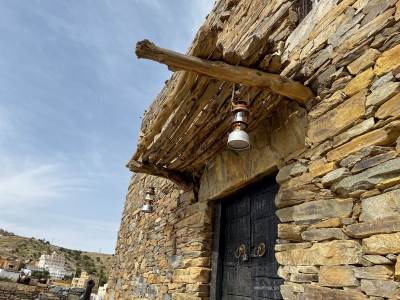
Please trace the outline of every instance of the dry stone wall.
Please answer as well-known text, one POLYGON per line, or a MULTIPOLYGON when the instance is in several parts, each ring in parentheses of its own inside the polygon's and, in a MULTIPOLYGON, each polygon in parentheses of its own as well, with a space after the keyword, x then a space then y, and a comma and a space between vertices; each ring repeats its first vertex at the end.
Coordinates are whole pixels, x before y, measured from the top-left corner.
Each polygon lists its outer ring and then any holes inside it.
MULTIPOLYGON (((279 275, 286 281, 281 290, 284 299, 398 299, 400 295, 399 283, 400 279, 400 231, 400 159, 399 155, 400 115, 400 22, 400 1, 366 1, 340 0, 329 12, 316 8, 308 18, 316 23, 313 28, 308 28, 306 23, 295 30, 294 35, 302 32, 304 39, 296 41, 290 36, 285 51, 287 61, 284 73, 311 85, 318 96, 308 105, 307 149, 280 169, 277 179, 281 187, 276 199, 277 214, 282 222, 278 229, 279 240, 275 248, 277 260, 280 264, 279 275)), ((336 1, 324 1, 324 5, 336 1)))
POLYGON ((165 179, 137 174, 133 174, 127 195, 117 242, 113 268, 108 282, 109 288, 105 299, 161 299, 165 300, 174 299, 205 299, 208 295, 211 270, 212 222, 212 203, 198 203, 192 190, 184 192, 180 190, 171 182, 165 179), (155 186, 156 198, 153 204, 155 212, 148 214, 141 212, 146 189, 151 183, 155 186))

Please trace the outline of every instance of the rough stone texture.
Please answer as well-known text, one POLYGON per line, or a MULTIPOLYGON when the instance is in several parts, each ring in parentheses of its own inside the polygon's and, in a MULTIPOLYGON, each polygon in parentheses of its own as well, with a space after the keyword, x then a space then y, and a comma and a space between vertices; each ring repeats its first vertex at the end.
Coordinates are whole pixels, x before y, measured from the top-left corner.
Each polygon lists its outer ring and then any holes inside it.
MULTIPOLYGON (((193 191, 184 192, 177 189, 173 183, 167 180, 150 176, 133 174, 129 188, 118 236, 114 265, 109 281, 108 297, 116 299, 135 299, 145 297, 149 299, 173 299, 180 290, 185 292, 187 285, 200 283, 209 284, 210 278, 212 231, 211 226, 212 207, 208 203, 197 203, 193 191), (143 203, 143 189, 152 183, 156 188, 156 198, 153 204, 155 213, 149 214, 141 213, 141 207, 143 203), (128 273, 133 275, 125 276, 127 268, 131 269, 128 273)), ((184 299, 197 299, 196 291, 189 290, 184 299)))
POLYGON ((352 173, 359 173, 374 166, 381 164, 386 161, 396 158, 398 154, 395 150, 390 152, 385 153, 365 159, 360 162, 355 164, 353 168, 351 170, 352 173))
POLYGON ((378 50, 374 49, 368 49, 364 54, 347 66, 347 68, 351 74, 355 75, 356 74, 365 69, 366 67, 371 65, 371 61, 373 63, 375 59, 379 57, 381 53, 378 50))
POLYGON ((371 145, 375 145, 379 146, 384 145, 389 145, 395 142, 400 133, 400 124, 397 120, 387 125, 383 128, 372 131, 365 134, 356 138, 345 144, 334 149, 327 153, 327 157, 328 161, 335 161, 343 158, 356 152, 362 148, 371 145))
POLYGON ((392 281, 373 280, 363 279, 361 281, 361 287, 362 291, 366 293, 368 295, 381 297, 392 298, 397 298, 396 291, 398 286, 396 282, 392 281))
MULTIPOLYGON (((400 232, 400 215, 393 215, 395 216, 385 217, 382 219, 379 218, 375 220, 362 223, 353 224, 346 226, 346 232, 349 236, 354 237, 360 239, 372 236, 372 235, 379 234, 389 233, 400 232)), ((369 208, 373 208, 372 204, 369 208)), ((375 212, 379 212, 378 208, 375 212)), ((365 211, 364 213, 364 221, 365 219, 365 211)))
POLYGON ((400 66, 400 62, 398 58, 400 54, 400 45, 398 45, 394 47, 383 53, 382 54, 377 60, 374 69, 375 74, 379 76, 381 76, 395 69, 400 66))
POLYGON ((389 265, 393 264, 393 262, 387 258, 383 256, 377 255, 364 255, 363 258, 367 260, 376 265, 389 265))
POLYGON ((313 143, 318 143, 323 141, 329 138, 331 138, 347 129, 359 118, 364 115, 365 111, 364 102, 365 104, 365 95, 366 91, 358 89, 359 92, 352 97, 341 104, 337 107, 331 110, 310 124, 308 128, 307 135, 313 143))
POLYGON ((297 249, 289 251, 277 252, 276 257, 278 262, 283 265, 287 264, 290 265, 331 265, 354 264, 360 264, 362 257, 361 246, 358 242, 350 240, 343 241, 334 241, 323 243, 317 243, 308 249, 297 249))
POLYGON ((350 97, 360 92, 361 90, 369 88, 371 86, 373 77, 374 76, 374 72, 372 68, 369 68, 369 69, 363 72, 347 84, 343 91, 346 95, 350 96, 350 97))
POLYGON ((381 234, 375 235, 362 240, 363 246, 363 252, 369 254, 379 254, 383 255, 392 254, 400 254, 400 234, 398 231, 397 233, 385 234, 381 234))
POLYGON ((341 145, 354 138, 371 130, 372 128, 375 124, 374 118, 372 117, 362 122, 351 128, 345 132, 334 137, 333 140, 333 147, 336 147, 341 145))
POLYGON ((304 109, 298 106, 294 101, 274 114, 271 118, 267 119, 254 131, 250 135, 251 148, 238 154, 231 151, 226 151, 214 159, 209 165, 202 178, 199 193, 199 201, 205 201, 208 199, 219 199, 235 191, 251 181, 275 171, 278 160, 300 149, 304 149, 304 145, 306 121, 306 113, 304 109), (287 137, 284 139, 280 138, 283 136, 287 137))
POLYGON ((296 176, 305 173, 308 169, 308 167, 306 163, 299 162, 295 162, 295 163, 288 165, 287 165, 280 169, 276 177, 276 181, 280 184, 287 181, 296 176))
POLYGON ((276 213, 282 222, 300 221, 311 220, 320 220, 325 218, 340 217, 348 217, 352 213, 353 203, 353 199, 337 199, 333 200, 319 200, 305 203, 291 207, 280 209, 276 213))
MULTIPOLYGON (((368 222, 393 216, 400 216, 400 190, 395 190, 377 196, 366 199, 362 202, 362 207, 364 215, 364 221, 368 222)), ((390 217, 387 221, 387 226, 390 226, 391 221, 390 217)), ((381 225, 385 227, 384 223, 381 225)))
POLYGON ((322 176, 321 183, 325 186, 330 186, 335 183, 348 176, 352 175, 352 173, 346 168, 340 168, 330 172, 323 177, 322 176))
POLYGON ((304 243, 296 243, 280 244, 276 244, 274 249, 275 249, 276 252, 292 250, 299 249, 303 249, 310 248, 312 244, 308 242, 304 243))
POLYGON ((399 184, 400 184, 400 177, 396 177, 382 182, 376 185, 376 188, 382 191, 395 186, 399 184))
POLYGON ((322 229, 317 229, 308 231, 304 231, 301 235, 302 239, 306 241, 320 241, 337 239, 338 240, 342 240, 349 239, 349 237, 339 228, 326 228, 322 229))
POLYGON ((353 268, 354 272, 356 278, 362 279, 383 280, 392 280, 393 278, 394 270, 393 266, 387 265, 375 265, 377 266, 367 267, 361 267, 353 268))
POLYGON ((278 236, 279 238, 288 240, 293 241, 303 241, 301 233, 308 227, 306 226, 299 226, 288 224, 278 224, 278 236))
POLYGON ((304 285, 304 293, 299 293, 296 298, 292 299, 301 300, 309 300, 336 299, 357 300, 361 300, 370 299, 366 295, 360 292, 347 291, 336 289, 332 289, 315 285, 304 285))
POLYGON ((373 91, 367 98, 366 102, 366 106, 379 106, 398 94, 400 90, 400 83, 398 82, 389 82, 382 86, 381 86, 373 91))
POLYGON ((361 173, 351 176, 345 178, 338 182, 332 186, 332 190, 337 193, 343 197, 347 197, 349 193, 353 191, 372 188, 377 184, 385 180, 392 178, 398 177, 400 174, 400 158, 396 158, 369 169, 361 173))
POLYGON ((300 204, 307 201, 320 200, 332 199, 336 196, 328 189, 322 190, 313 184, 306 184, 304 185, 300 185, 289 188, 283 185, 275 198, 275 203, 277 207, 282 208, 289 206, 292 206, 296 204, 300 204))
POLYGON ((337 91, 331 96, 327 98, 322 101, 317 105, 311 109, 308 115, 308 117, 314 120, 316 119, 330 110, 336 107, 344 101, 341 90, 340 90, 338 91, 337 91))
POLYGON ((329 287, 348 287, 359 286, 360 282, 355 276, 354 267, 350 266, 323 266, 320 268, 319 285, 329 287))
POLYGON ((375 115, 376 118, 381 119, 386 119, 390 117, 397 118, 395 119, 400 118, 400 94, 397 94, 389 100, 382 105, 377 111, 375 115))

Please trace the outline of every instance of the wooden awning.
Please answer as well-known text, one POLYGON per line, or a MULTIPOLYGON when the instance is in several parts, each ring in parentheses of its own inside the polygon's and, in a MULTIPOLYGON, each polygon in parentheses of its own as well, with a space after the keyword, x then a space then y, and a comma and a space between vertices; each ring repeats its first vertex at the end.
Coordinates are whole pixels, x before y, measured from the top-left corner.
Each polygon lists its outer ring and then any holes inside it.
POLYGON ((287 96, 303 105, 314 95, 309 89, 300 83, 292 81, 288 78, 278 75, 282 67, 281 55, 284 47, 284 41, 294 29, 297 18, 291 1, 272 0, 268 1, 257 0, 249 1, 219 0, 199 31, 185 56, 160 48, 147 41, 138 43, 137 51, 138 57, 145 57, 167 64, 174 73, 144 116, 137 150, 127 165, 131 171, 156 175, 168 178, 186 188, 201 175, 203 166, 211 159, 226 149, 227 135, 230 129, 231 92, 236 81, 242 83, 235 93, 235 98, 248 100, 251 112, 248 131, 253 130, 263 120, 282 104, 287 96), (230 69, 236 72, 236 78, 220 74, 206 72, 211 65, 225 70, 230 69), (189 59, 184 66, 177 63, 178 58, 189 59), (266 76, 263 85, 252 83, 262 77, 266 76), (239 75, 247 75, 251 76, 245 80, 239 75))

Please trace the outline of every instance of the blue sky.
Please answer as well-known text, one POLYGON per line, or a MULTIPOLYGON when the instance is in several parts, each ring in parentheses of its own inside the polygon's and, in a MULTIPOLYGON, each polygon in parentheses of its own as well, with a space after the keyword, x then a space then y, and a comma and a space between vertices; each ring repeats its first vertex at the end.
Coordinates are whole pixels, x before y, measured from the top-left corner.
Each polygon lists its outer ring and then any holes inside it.
POLYGON ((44 238, 59 246, 87 251, 114 252, 120 220, 126 193, 131 174, 125 165, 135 151, 141 121, 140 117, 159 93, 165 82, 171 75, 166 66, 150 61, 137 59, 134 52, 136 42, 146 38, 160 46, 183 53, 187 50, 195 34, 214 4, 214 0, 14 0, 0 2, 0 227, 22 236, 44 238))

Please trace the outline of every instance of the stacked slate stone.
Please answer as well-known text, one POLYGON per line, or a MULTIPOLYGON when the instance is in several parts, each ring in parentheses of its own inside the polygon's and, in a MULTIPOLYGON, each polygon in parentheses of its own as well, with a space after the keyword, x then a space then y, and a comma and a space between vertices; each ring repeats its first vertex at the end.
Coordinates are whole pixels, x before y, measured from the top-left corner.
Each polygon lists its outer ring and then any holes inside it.
POLYGON ((400 264, 396 259, 400 253, 400 136, 400 34, 400 1, 359 1, 347 0, 340 3, 317 22, 306 40, 293 48, 288 58, 292 67, 301 62, 313 75, 305 82, 310 84, 318 95, 309 106, 307 136, 306 141, 308 149, 280 169, 277 179, 281 187, 275 203, 281 209, 276 212, 283 223, 279 225, 279 240, 275 248, 277 261, 281 264, 279 275, 286 280, 281 289, 284 299, 319 299, 323 297, 339 299, 395 299, 399 298, 400 264))
POLYGON ((212 211, 209 204, 196 202, 193 191, 185 192, 181 191, 170 181, 160 178, 138 174, 133 174, 130 184, 119 231, 114 264, 109 280, 110 289, 107 295, 108 299, 172 299, 199 299, 208 295, 210 278, 212 228, 211 221, 212 211), (152 183, 156 190, 156 198, 154 204, 155 213, 147 214, 141 212, 146 189, 152 183))

